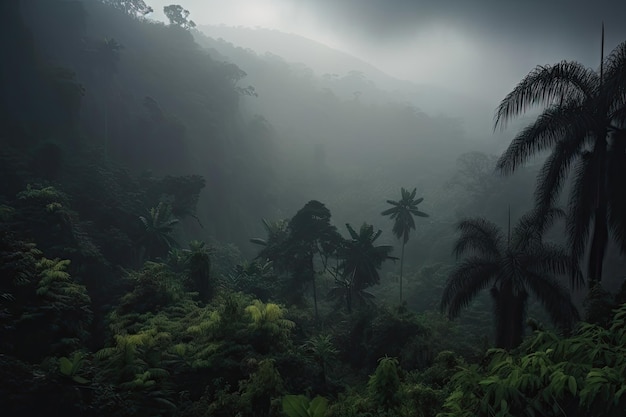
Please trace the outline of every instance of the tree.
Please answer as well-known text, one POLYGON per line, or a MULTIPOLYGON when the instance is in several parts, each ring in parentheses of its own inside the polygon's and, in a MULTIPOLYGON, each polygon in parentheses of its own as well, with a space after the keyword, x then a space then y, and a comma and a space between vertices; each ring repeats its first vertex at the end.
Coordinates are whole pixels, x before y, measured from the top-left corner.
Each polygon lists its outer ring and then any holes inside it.
POLYGON ((266 259, 272 262, 275 268, 279 270, 284 269, 285 258, 284 256, 285 242, 289 236, 288 229, 289 222, 286 220, 274 220, 274 221, 262 219, 262 222, 267 234, 267 238, 254 238, 250 239, 250 242, 264 247, 258 252, 257 258, 265 260, 266 259))
MULTIPOLYGON (((571 262, 565 251, 558 246, 544 242, 541 237, 544 231, 554 220, 563 215, 561 211, 553 209, 546 212, 532 211, 523 216, 513 230, 506 237, 497 225, 482 218, 472 218, 461 221, 457 227, 461 234, 455 245, 454 250, 457 256, 469 254, 451 273, 442 296, 441 307, 452 318, 457 317, 462 309, 468 306, 479 293, 491 285, 490 293, 493 301, 496 327, 496 346, 508 349, 518 346, 521 342, 524 331, 524 319, 529 293, 533 294, 542 304, 556 325, 566 328, 570 328, 579 315, 571 300, 570 295, 557 279, 556 275, 570 273, 571 262)), ((574 271, 572 275, 581 280, 580 272, 574 271)))
POLYGON ((400 303, 402 303, 402 281, 404 254, 405 246, 409 238, 410 231, 415 229, 415 224, 413 216, 428 217, 428 214, 418 210, 418 204, 422 202, 423 198, 415 199, 416 193, 416 188, 411 192, 401 187, 401 199, 398 201, 388 200, 386 202, 394 206, 380 213, 384 216, 389 216, 394 222, 392 230, 397 239, 402 239, 402 251, 400 261, 400 303))
POLYGON ((143 249, 143 253, 140 259, 141 263, 145 259, 150 259, 154 256, 160 255, 164 255, 169 249, 178 245, 172 236, 173 227, 180 221, 173 217, 171 206, 161 201, 157 206, 150 209, 147 216, 138 216, 143 226, 143 232, 139 239, 139 243, 143 249))
POLYGON ((193 29, 196 25, 192 20, 188 19, 190 12, 179 5, 175 5, 171 5, 165 6, 163 10, 171 25, 181 27, 185 29, 193 29))
POLYGON ((203 241, 194 241, 189 242, 189 248, 186 252, 186 269, 194 290, 198 291, 200 300, 205 303, 209 301, 212 295, 213 290, 210 279, 211 262, 210 257, 210 250, 203 241))
POLYGON ((522 114, 530 107, 541 105, 542 111, 535 121, 517 134, 498 162, 498 169, 505 173, 511 173, 535 154, 547 150, 552 151, 540 171, 535 195, 538 207, 547 207, 556 201, 572 167, 574 172, 568 205, 567 231, 572 262, 579 263, 588 250, 587 279, 590 287, 601 281, 604 257, 610 234, 619 245, 622 251, 626 251, 626 196, 623 192, 626 175, 626 132, 623 128, 626 116, 626 43, 622 43, 602 60, 599 72, 584 67, 580 63, 568 61, 546 66, 539 66, 529 73, 501 102, 496 112, 495 125, 504 127, 508 121, 522 114))
POLYGON ((138 17, 145 16, 153 12, 153 8, 147 5, 144 0, 103 0, 104 3, 112 6, 122 11, 131 16, 138 17))
POLYGON ((363 223, 358 233, 347 222, 346 226, 351 238, 344 240, 339 248, 337 255, 340 260, 339 269, 340 274, 336 279, 339 286, 334 292, 339 293, 345 297, 348 311, 352 311, 352 300, 354 296, 361 298, 368 295, 363 290, 380 282, 379 270, 385 260, 397 258, 389 256, 394 247, 388 245, 374 246, 374 242, 378 239, 382 232, 380 229, 375 234, 373 226, 363 223))
POLYGON ((318 318, 317 297, 315 282, 315 275, 314 258, 319 255, 326 270, 328 258, 337 250, 341 237, 334 226, 330 224, 331 213, 322 202, 311 200, 301 209, 294 216, 289 222, 287 228, 289 234, 283 245, 285 257, 289 269, 298 281, 312 284, 316 320, 318 318))

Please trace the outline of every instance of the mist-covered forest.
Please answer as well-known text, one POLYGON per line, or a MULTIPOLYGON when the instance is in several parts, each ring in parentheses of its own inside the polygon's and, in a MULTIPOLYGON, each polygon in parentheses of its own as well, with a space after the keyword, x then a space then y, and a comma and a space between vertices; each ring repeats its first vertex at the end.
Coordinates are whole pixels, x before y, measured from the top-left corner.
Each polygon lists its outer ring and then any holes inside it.
POLYGON ((540 62, 485 113, 482 101, 424 84, 398 80, 371 65, 310 40, 275 31, 197 25, 185 5, 165 5, 166 23, 153 18, 149 0, 3 0, 0 4, 0 142, 0 408, 2 415, 125 416, 449 417, 492 416, 623 416, 626 409, 626 187, 626 43, 602 51, 603 63, 594 69, 570 59, 540 62), (291 43, 300 55, 284 56, 236 44, 248 40, 291 43))

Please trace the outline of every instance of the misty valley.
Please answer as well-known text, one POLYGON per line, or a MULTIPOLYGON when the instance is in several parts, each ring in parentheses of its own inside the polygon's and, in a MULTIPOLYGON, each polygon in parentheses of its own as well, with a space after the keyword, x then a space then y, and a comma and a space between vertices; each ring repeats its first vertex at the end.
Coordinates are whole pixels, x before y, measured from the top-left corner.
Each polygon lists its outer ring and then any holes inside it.
MULTIPOLYGON (((425 80, 408 82, 379 69, 390 63, 369 61, 292 32, 241 25, 214 25, 188 5, 145 0, 1 0, 0 5, 0 98, 0 413, 5 416, 322 417, 625 416, 626 401, 626 42, 606 43, 604 26, 597 28, 597 64, 586 65, 565 55, 525 69, 496 101, 425 80)), ((355 10, 335 5, 339 18, 350 10, 375 32, 378 28, 355 10)), ((256 16, 265 16, 263 6, 242 0, 256 16)), ((291 0, 276 3, 288 10, 291 0)))

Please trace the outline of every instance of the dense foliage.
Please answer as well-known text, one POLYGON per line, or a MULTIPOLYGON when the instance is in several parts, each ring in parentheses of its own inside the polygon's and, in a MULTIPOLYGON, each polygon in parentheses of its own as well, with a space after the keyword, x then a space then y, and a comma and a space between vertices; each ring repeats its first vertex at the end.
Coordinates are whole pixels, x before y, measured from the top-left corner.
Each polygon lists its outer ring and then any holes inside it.
MULTIPOLYGON (((405 103, 388 102, 389 96, 357 73, 320 78, 275 56, 266 57, 206 37, 196 30, 189 11, 177 4, 165 6, 169 25, 148 19, 153 9, 143 0, 9 0, 0 2, 0 41, 7 58, 0 61, 0 408, 7 415, 360 417, 501 415, 622 415, 626 388, 625 285, 619 275, 620 292, 600 286, 600 274, 587 277, 594 284, 586 294, 585 320, 579 322, 577 301, 560 282, 561 275, 579 278, 576 254, 568 254, 558 246, 560 232, 547 227, 560 211, 552 194, 526 216, 529 201, 518 190, 532 188, 533 166, 521 171, 513 180, 491 175, 496 157, 459 142, 459 124, 445 117, 432 117, 405 103), (521 218, 505 239, 503 214, 510 203, 509 217, 521 218), (401 200, 387 200, 410 177, 414 188, 401 188, 401 200), (367 101, 354 94, 354 86, 381 100, 367 101), (440 138, 450 139, 456 153, 445 153, 440 138), (379 230, 380 212, 395 222, 379 230), (394 256, 394 237, 401 240, 400 257, 394 256), (440 299, 453 321, 438 313, 440 299), (456 263, 449 252, 470 256, 456 263), (555 330, 542 324, 549 317, 557 324, 555 330), (432 145, 430 154, 418 152, 420 146, 432 145), (490 286, 492 299, 479 293, 490 286)), ((570 132, 560 141, 557 125, 545 136, 515 140, 499 165, 516 169, 534 147, 533 140, 559 148, 571 139, 569 133, 587 135, 574 144, 584 167, 597 169, 591 179, 614 174, 618 156, 608 157, 610 167, 597 161, 595 150, 580 149, 589 142, 587 124, 597 122, 620 139, 624 92, 618 81, 621 49, 611 55, 601 90, 595 73, 579 71, 593 87, 588 100, 565 87, 558 79, 527 88, 545 97, 556 113, 578 104, 587 111, 598 103, 606 103, 611 117, 595 113, 570 132)), ((607 198, 593 200, 598 205, 593 221, 612 229, 619 244, 621 221, 616 213, 622 203, 614 181, 594 189, 607 198)), ((591 220, 582 205, 571 204, 567 229, 575 249, 586 246, 587 235, 578 236, 571 219, 591 220)), ((619 263, 594 228, 591 253, 607 255, 605 272, 617 271, 619 263)), ((542 169, 537 196, 566 184, 561 170, 553 189, 546 189, 551 167, 542 169)), ((500 107, 501 118, 517 115, 515 92, 500 107)), ((580 174, 573 183, 574 195, 586 194, 588 176, 580 174)), ((606 148, 617 155, 622 150, 618 142, 606 148)))

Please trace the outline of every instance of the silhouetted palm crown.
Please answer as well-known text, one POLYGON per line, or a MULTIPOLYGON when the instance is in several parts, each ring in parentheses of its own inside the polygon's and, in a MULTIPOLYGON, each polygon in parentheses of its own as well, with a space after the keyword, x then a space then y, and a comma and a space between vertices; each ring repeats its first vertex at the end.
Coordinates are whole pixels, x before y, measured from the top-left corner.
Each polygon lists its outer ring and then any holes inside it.
POLYGON ((621 43, 603 62, 599 72, 583 67, 580 63, 564 61, 554 65, 538 67, 527 75, 501 103, 497 110, 495 124, 502 126, 534 105, 542 106, 543 110, 536 120, 517 135, 498 162, 499 169, 506 173, 513 171, 535 154, 547 150, 552 150, 539 175, 535 198, 539 207, 549 207, 556 201, 571 168, 575 171, 569 199, 569 211, 567 221, 570 253, 574 262, 579 262, 584 255, 590 230, 592 234, 589 258, 588 277, 590 284, 600 281, 602 274, 602 263, 610 231, 622 250, 626 251, 626 135, 624 131, 626 116, 626 43, 621 43))
POLYGON ((416 193, 416 187, 410 192, 404 188, 401 188, 401 198, 399 201, 387 200, 388 203, 394 206, 382 212, 382 215, 390 217, 394 222, 392 231, 398 239, 402 239, 404 243, 408 242, 410 230, 415 230, 415 224, 413 216, 428 217, 428 214, 425 213, 418 210, 418 206, 423 200, 423 198, 415 199, 416 193))
POLYGON ((351 276, 354 289, 358 291, 379 283, 380 279, 378 270, 382 265, 385 260, 394 258, 389 255, 394 247, 387 245, 375 246, 374 242, 378 239, 382 232, 381 229, 374 233, 374 227, 364 223, 360 228, 358 233, 354 230, 350 224, 346 224, 351 239, 345 240, 339 251, 340 263, 340 268, 345 276, 351 276))
MULTIPOLYGON (((569 328, 578 318, 578 314, 570 299, 570 295, 557 280, 556 275, 570 272, 571 263, 565 251, 554 245, 542 241, 541 236, 545 228, 561 213, 557 209, 539 213, 535 211, 525 215, 507 237, 497 225, 482 218, 472 218, 461 221, 457 227, 461 234, 454 249, 457 256, 468 255, 452 272, 443 293, 441 307, 452 318, 457 317, 462 309, 468 306, 479 293, 490 286, 495 308, 496 332, 496 342, 499 347, 511 348, 520 343, 523 332, 523 323, 528 294, 532 294, 541 302, 555 324, 569 328)), ((581 279, 580 274, 574 274, 576 279, 581 279)))

